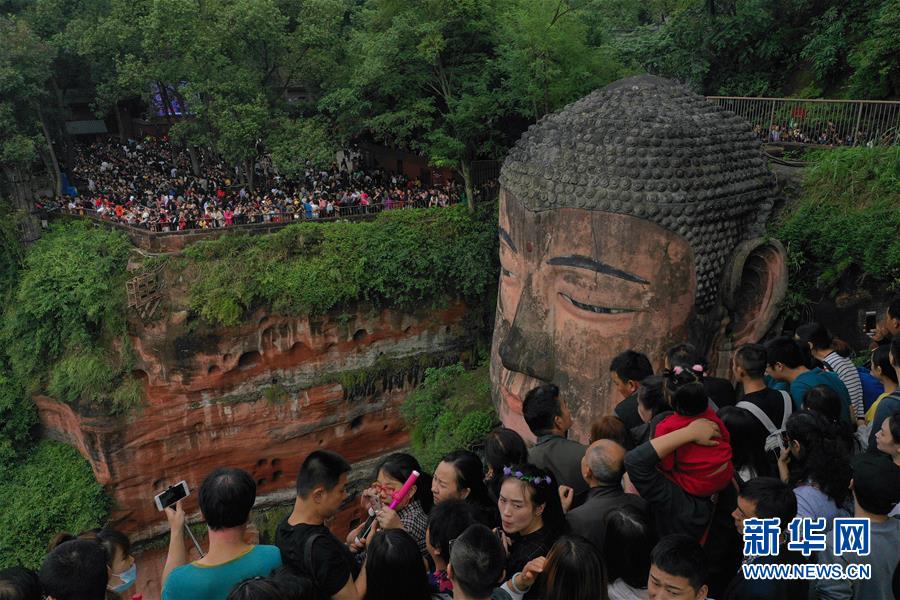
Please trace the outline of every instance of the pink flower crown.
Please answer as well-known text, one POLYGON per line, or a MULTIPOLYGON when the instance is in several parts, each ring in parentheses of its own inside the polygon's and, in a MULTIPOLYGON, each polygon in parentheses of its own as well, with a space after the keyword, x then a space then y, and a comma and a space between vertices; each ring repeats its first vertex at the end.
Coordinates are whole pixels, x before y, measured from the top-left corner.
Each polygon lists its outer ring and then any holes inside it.
POLYGON ((503 476, 512 477, 533 485, 545 484, 550 485, 552 484, 552 480, 550 476, 529 476, 518 470, 514 471, 510 466, 505 466, 503 470, 503 476))

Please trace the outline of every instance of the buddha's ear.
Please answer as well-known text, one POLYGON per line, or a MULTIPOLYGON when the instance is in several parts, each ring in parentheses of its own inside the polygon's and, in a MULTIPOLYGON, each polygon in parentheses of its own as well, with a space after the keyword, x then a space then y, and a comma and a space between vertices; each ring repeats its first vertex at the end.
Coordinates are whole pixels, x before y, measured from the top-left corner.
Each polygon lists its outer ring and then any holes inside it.
POLYGON ((723 303, 729 313, 730 319, 727 335, 732 349, 744 344, 758 342, 769 330, 777 318, 780 305, 786 294, 788 281, 787 254, 783 245, 777 240, 769 238, 755 238, 741 243, 735 249, 723 273, 722 292, 723 303))

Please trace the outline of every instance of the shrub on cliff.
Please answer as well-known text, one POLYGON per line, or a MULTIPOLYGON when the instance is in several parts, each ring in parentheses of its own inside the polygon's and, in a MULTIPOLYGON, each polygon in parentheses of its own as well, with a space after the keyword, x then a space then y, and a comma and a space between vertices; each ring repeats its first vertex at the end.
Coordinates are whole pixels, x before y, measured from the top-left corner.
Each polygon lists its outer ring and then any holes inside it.
POLYGON ((3 367, 0 360, 0 479, 5 478, 7 473, 19 458, 23 456, 30 449, 33 442, 31 433, 38 421, 36 407, 20 386, 16 384, 3 367))
POLYGON ((489 368, 486 363, 472 371, 467 371, 460 363, 442 368, 427 369, 423 384, 410 393, 401 409, 402 414, 410 428, 413 452, 424 468, 430 472, 445 454, 458 448, 470 448, 480 442, 495 424, 496 417, 491 400, 489 368))
POLYGON ((789 293, 785 308, 790 315, 796 318, 815 293, 834 292, 841 285, 853 288, 862 285, 900 287, 900 187, 900 146, 869 148, 842 148, 816 151, 809 156, 811 163, 806 172, 802 196, 775 225, 773 234, 788 247, 791 271, 789 293))
POLYGON ((23 462, 12 469, 0 482, 0 568, 20 564, 33 568, 39 567, 46 552, 48 542, 57 532, 66 531, 75 533, 104 524, 109 512, 109 500, 102 488, 95 480, 89 465, 77 451, 67 445, 43 440, 23 462))
POLYGON ((126 266, 131 245, 122 234, 95 228, 87 222, 59 223, 28 250, 4 315, 0 335, 13 378, 29 394, 50 385, 50 392, 69 402, 85 401, 96 405, 113 394, 126 379, 128 351, 114 352, 112 340, 124 337, 126 309, 125 294, 126 266))
POLYGON ((301 223, 267 236, 227 236, 217 240, 194 244, 185 251, 187 259, 183 264, 191 280, 189 295, 190 306, 212 324, 236 325, 245 312, 264 304, 279 313, 319 314, 345 303, 363 301, 378 306, 409 308, 427 306, 449 296, 480 302, 496 282, 498 275, 496 219, 496 205, 485 205, 473 216, 463 206, 435 209, 384 211, 372 222, 301 223))

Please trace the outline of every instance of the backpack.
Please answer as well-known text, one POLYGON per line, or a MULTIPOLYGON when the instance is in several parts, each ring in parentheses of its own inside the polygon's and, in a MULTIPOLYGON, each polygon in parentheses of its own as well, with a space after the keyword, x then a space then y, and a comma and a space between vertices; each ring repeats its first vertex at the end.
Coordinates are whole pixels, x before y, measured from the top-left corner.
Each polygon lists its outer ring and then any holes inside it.
POLYGON ((790 396, 786 391, 778 390, 784 399, 783 419, 780 429, 775 425, 765 412, 756 405, 750 402, 742 400, 736 404, 736 407, 745 409, 756 417, 756 418, 769 432, 765 441, 765 449, 767 452, 772 451, 780 452, 783 447, 782 438, 787 421, 793 410, 793 404, 790 396))
POLYGON ((326 537, 321 533, 312 533, 306 540, 304 544, 304 550, 303 565, 305 572, 302 574, 311 581, 315 590, 315 596, 320 599, 327 600, 328 596, 322 592, 319 583, 316 578, 312 556, 313 545, 317 539, 326 537))

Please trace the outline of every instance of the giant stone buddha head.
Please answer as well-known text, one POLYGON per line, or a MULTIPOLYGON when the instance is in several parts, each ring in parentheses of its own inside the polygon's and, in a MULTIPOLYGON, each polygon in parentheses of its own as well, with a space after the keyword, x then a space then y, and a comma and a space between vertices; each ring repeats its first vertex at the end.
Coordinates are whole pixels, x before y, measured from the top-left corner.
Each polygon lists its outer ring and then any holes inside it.
POLYGON ((783 249, 777 241, 760 238, 775 201, 775 179, 748 124, 674 82, 647 75, 620 80, 540 120, 527 131, 511 151, 502 168, 499 221, 501 272, 492 350, 491 372, 494 400, 503 422, 533 440, 520 414, 524 393, 543 382, 557 383, 575 418, 574 436, 584 439, 592 419, 610 412, 618 400, 608 375, 612 357, 630 347, 646 353, 658 368, 665 348, 685 340, 706 351, 714 366, 719 353, 762 336, 772 324, 787 281, 783 249))

